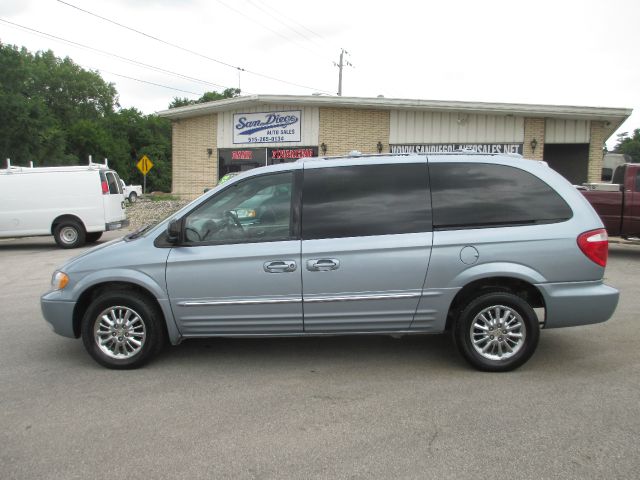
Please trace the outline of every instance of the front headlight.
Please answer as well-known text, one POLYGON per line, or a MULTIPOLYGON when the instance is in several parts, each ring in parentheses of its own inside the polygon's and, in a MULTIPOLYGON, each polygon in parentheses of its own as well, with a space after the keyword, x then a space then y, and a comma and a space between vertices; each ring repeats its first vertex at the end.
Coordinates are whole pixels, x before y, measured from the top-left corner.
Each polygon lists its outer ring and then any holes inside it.
POLYGON ((57 271, 53 274, 51 282, 51 286, 53 290, 60 290, 65 288, 69 281, 68 275, 61 271, 57 271))

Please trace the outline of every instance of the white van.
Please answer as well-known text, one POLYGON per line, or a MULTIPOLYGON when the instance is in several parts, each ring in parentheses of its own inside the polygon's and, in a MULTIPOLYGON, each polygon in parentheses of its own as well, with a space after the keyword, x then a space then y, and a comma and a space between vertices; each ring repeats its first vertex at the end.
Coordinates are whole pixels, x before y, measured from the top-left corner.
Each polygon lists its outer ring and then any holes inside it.
POLYGON ((123 194, 119 177, 115 171, 109 169, 104 165, 92 163, 86 166, 50 167, 27 168, 15 167, 0 170, 0 238, 46 235, 53 235, 57 244, 62 248, 74 248, 97 241, 104 231, 119 229, 127 225, 123 194))

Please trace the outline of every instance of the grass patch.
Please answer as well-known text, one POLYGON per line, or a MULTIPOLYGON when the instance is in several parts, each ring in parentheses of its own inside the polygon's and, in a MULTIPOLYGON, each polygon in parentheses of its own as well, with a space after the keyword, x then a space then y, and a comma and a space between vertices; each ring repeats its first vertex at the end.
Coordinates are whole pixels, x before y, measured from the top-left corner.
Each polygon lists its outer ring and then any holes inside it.
POLYGON ((174 195, 172 195, 167 193, 165 194, 146 195, 146 198, 152 201, 176 201, 180 200, 180 198, 174 195))

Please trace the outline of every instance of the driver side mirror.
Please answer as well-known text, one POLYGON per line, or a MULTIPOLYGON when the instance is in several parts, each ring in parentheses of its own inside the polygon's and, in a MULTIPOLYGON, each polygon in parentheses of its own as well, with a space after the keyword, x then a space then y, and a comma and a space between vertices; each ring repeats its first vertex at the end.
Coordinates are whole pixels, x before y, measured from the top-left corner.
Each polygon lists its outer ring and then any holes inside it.
POLYGON ((174 219, 169 222, 167 229, 167 241, 170 243, 175 244, 179 243, 181 237, 182 229, 182 219, 174 219))

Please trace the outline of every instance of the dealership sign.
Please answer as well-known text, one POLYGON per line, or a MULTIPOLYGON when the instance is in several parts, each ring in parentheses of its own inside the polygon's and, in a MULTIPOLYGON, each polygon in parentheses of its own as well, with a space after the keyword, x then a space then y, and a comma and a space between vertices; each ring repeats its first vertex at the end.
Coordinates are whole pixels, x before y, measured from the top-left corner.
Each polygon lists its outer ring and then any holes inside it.
POLYGON ((523 143, 501 143, 479 144, 448 143, 444 144, 402 144, 390 145, 391 153, 447 153, 468 150, 480 153, 496 154, 507 153, 523 154, 523 143))
POLYGON ((301 111, 289 111, 233 114, 233 144, 254 143, 266 143, 301 142, 301 111))

